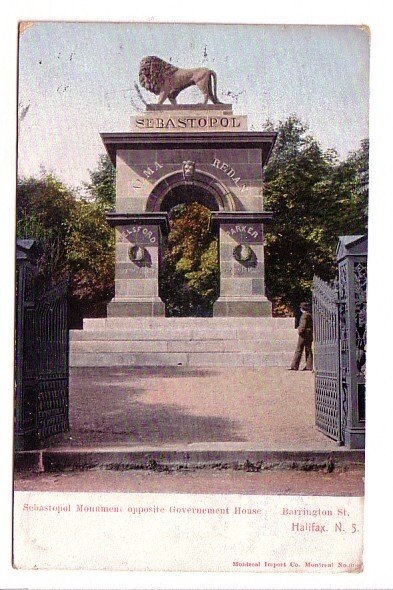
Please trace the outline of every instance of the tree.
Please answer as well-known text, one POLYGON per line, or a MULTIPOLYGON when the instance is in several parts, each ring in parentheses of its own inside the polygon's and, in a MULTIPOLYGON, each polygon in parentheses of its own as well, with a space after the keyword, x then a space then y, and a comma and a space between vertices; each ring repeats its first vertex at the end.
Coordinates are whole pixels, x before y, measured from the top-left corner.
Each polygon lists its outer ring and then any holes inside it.
POLYGON ((199 315, 211 315, 213 302, 218 298, 219 289, 218 238, 209 231, 210 210, 196 201, 188 205, 179 205, 173 208, 170 213, 170 231, 164 257, 160 280, 161 297, 165 302, 168 315, 176 316, 199 315))
POLYGON ((89 171, 90 177, 90 183, 85 183, 85 188, 90 196, 97 202, 102 205, 108 210, 113 208, 115 204, 116 192, 115 187, 116 171, 108 155, 101 155, 98 160, 97 169, 89 171))
POLYGON ((68 188, 51 174, 44 173, 38 178, 19 179, 17 187, 17 236, 21 238, 37 238, 40 243, 42 254, 38 262, 39 276, 44 280, 54 283, 68 275, 70 282, 71 324, 80 325, 83 315, 102 315, 106 309, 106 304, 113 295, 114 289, 114 230, 110 228, 106 220, 107 205, 99 199, 93 203, 78 199, 68 188))
POLYGON ((39 260, 38 269, 41 277, 51 278, 54 283, 69 272, 68 271, 65 248, 65 244, 70 231, 70 220, 76 209, 77 204, 73 194, 67 187, 52 174, 44 173, 38 178, 33 177, 18 179, 17 186, 17 238, 37 238, 40 243, 42 253, 39 260))
POLYGON ((266 228, 266 279, 269 296, 273 299, 276 313, 281 314, 296 310, 301 300, 310 299, 313 274, 317 274, 325 280, 332 280, 335 274, 335 250, 339 235, 362 233, 366 232, 367 208, 368 141, 364 141, 359 152, 350 154, 344 162, 339 162, 335 150, 323 151, 319 144, 308 132, 308 127, 295 117, 291 117, 277 126, 278 136, 273 154, 265 171, 265 207, 274 211, 274 222, 266 228))
POLYGON ((333 183, 335 187, 335 191, 340 194, 339 204, 344 211, 344 215, 340 214, 337 219, 338 227, 340 234, 345 233, 346 228, 350 227, 353 234, 357 234, 364 233, 368 225, 368 206, 369 184, 369 139, 364 139, 359 150, 350 152, 346 160, 337 164, 333 176, 333 183))
POLYGON ((102 302, 106 303, 114 295, 114 260, 115 240, 114 231, 106 221, 106 208, 100 203, 88 203, 80 201, 74 211, 70 221, 70 230, 66 242, 66 258, 71 277, 72 293, 74 300, 84 307, 85 311, 90 307, 96 308, 96 304, 102 302))

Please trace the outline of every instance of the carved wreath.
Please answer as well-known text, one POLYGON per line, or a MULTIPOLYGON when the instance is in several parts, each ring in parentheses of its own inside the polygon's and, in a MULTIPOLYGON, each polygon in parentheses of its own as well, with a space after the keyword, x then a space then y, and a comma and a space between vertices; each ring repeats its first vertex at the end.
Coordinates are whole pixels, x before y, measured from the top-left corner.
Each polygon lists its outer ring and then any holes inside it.
POLYGON ((250 246, 242 244, 240 244, 234 248, 233 253, 234 258, 239 262, 247 262, 251 260, 253 255, 253 251, 250 246))

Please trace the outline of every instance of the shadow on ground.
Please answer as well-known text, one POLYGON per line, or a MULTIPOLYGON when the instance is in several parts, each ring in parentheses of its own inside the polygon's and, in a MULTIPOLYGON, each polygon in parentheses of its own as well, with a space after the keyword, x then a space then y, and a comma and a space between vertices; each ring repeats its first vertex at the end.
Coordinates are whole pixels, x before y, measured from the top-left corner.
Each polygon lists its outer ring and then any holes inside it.
MULTIPOLYGON (((218 416, 195 415, 192 411, 173 403, 168 398, 168 403, 156 403, 151 399, 151 392, 158 391, 160 380, 167 378, 201 378, 214 375, 214 371, 199 369, 185 371, 176 367, 142 367, 144 368, 98 369, 73 369, 71 373, 70 386, 70 431, 43 441, 43 447, 53 447, 67 445, 75 446, 104 445, 130 445, 144 444, 153 445, 160 444, 228 441, 241 442, 247 440, 238 434, 238 421, 218 416), (150 379, 150 388, 137 387, 145 379, 150 379), (152 380, 156 385, 152 387, 152 380), (146 396, 150 398, 146 403, 146 396)), ((198 394, 202 399, 203 393, 199 386, 198 394)))

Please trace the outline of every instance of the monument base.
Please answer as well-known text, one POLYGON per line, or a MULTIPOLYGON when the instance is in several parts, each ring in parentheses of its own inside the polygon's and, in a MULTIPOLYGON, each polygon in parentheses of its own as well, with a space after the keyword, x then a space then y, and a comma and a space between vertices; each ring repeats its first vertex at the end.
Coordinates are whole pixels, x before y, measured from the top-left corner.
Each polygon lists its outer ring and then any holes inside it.
POLYGON ((221 297, 213 304, 213 317, 272 317, 272 303, 266 298, 253 298, 251 297, 247 298, 243 297, 239 298, 231 297, 221 297))
POLYGON ((112 300, 107 306, 107 317, 150 317, 165 316, 165 305, 161 299, 159 297, 155 298, 132 300, 112 300))

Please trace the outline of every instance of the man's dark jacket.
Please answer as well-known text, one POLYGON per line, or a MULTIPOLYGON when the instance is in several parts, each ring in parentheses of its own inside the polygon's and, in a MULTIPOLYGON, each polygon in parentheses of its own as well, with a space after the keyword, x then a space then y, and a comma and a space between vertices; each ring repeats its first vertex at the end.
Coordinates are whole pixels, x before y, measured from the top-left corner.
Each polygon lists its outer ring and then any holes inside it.
POLYGON ((298 328, 298 334, 303 337, 305 341, 311 342, 313 339, 313 327, 312 316, 310 312, 304 311, 302 312, 298 328))

